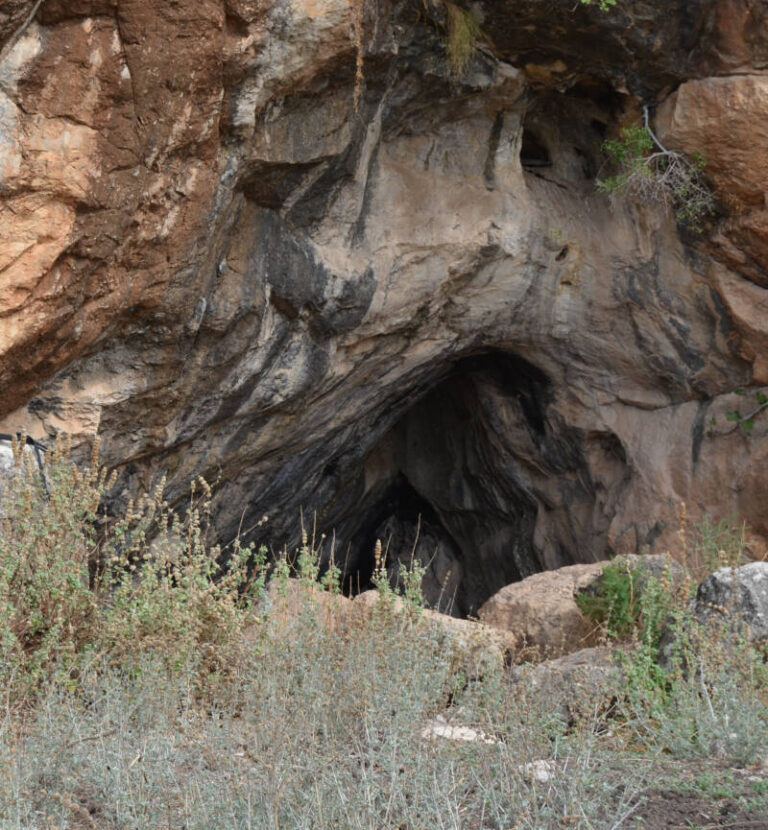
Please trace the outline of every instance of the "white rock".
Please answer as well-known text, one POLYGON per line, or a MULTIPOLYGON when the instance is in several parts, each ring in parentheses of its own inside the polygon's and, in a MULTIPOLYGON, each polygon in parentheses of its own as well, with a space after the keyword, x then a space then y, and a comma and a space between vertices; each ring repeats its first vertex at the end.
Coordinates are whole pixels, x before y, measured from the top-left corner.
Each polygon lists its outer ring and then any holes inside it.
POLYGON ((497 739, 487 735, 483 732, 466 726, 453 726, 442 716, 437 716, 436 718, 428 722, 421 734, 423 738, 428 739, 441 738, 454 741, 471 742, 477 742, 491 745, 499 743, 497 739))
POLYGON ((553 779, 556 771, 556 765, 551 761, 541 759, 527 763, 518 768, 528 780, 543 784, 548 783, 553 779))

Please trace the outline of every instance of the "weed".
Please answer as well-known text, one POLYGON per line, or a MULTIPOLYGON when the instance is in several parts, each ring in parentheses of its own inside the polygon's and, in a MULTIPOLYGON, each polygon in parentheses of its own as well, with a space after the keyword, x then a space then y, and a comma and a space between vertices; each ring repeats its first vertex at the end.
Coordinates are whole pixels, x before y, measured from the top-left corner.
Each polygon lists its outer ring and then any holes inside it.
POLYGON ((595 587, 578 595, 575 600, 583 614, 603 629, 609 639, 622 640, 637 632, 640 640, 650 648, 653 654, 658 647, 662 630, 673 603, 669 581, 665 583, 646 572, 642 565, 632 565, 629 560, 619 558, 605 568, 595 587))

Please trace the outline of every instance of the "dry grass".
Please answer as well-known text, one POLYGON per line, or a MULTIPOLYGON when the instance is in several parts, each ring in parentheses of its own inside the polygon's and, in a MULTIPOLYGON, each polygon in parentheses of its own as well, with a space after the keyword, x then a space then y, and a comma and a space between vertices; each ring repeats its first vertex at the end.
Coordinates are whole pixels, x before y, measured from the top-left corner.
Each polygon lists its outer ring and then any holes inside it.
POLYGON ((285 562, 272 569, 270 586, 265 590, 266 563, 259 552, 233 547, 228 565, 206 539, 207 485, 198 481, 183 520, 170 514, 159 487, 98 537, 94 527, 107 478, 95 468, 79 472, 59 457, 49 467, 51 498, 46 500, 36 471, 21 466, 7 506, 14 517, 0 532, 1 671, 6 692, 0 721, 0 828, 190 828, 257 828, 261 830, 504 829, 543 830, 566 827, 607 830, 632 826, 647 790, 659 786, 660 760, 717 755, 723 764, 752 764, 764 749, 768 735, 764 669, 759 654, 747 644, 701 636, 680 616, 680 659, 668 670, 660 669, 640 627, 625 648, 616 680, 591 693, 575 721, 566 715, 574 690, 553 686, 544 696, 534 682, 511 676, 497 660, 468 671, 421 608, 416 577, 405 580, 407 596, 396 599, 384 579, 385 565, 380 563, 382 600, 362 612, 340 595, 332 578, 319 585, 316 554, 306 537, 295 557, 299 578, 290 578, 285 562), (451 735, 482 735, 482 741, 437 737, 426 727, 440 717, 451 735))

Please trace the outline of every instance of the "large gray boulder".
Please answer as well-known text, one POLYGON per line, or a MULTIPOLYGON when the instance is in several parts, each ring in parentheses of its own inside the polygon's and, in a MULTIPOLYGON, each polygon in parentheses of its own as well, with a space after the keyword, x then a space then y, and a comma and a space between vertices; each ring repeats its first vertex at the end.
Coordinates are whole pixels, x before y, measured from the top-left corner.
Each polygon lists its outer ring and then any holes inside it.
POLYGON ((768 642, 768 562, 753 562, 738 568, 722 568, 715 572, 700 585, 694 602, 694 613, 701 622, 720 620, 733 623, 744 630, 753 642, 768 642))

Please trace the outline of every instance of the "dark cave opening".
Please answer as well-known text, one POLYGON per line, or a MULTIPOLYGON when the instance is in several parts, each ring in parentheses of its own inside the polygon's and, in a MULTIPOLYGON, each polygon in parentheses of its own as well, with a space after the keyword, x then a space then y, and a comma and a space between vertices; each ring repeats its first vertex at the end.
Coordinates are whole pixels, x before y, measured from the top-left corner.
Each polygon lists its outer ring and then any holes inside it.
MULTIPOLYGON (((403 473, 398 473, 380 497, 366 514, 365 521, 357 533, 355 547, 361 551, 374 551, 378 539, 382 541, 384 557, 391 581, 397 584, 399 567, 418 557, 417 552, 431 541, 435 541, 435 551, 428 561, 428 567, 432 566, 440 544, 449 544, 455 557, 458 552, 449 540, 449 534, 443 526, 438 515, 428 500, 419 494, 403 473)), ((357 561, 356 570, 347 573, 344 586, 345 593, 353 595, 373 587, 375 561, 373 556, 363 556, 357 561)), ((429 597, 430 603, 446 610, 452 603, 453 597, 444 585, 445 602, 440 602, 438 597, 429 597)))
POLYGON ((461 617, 474 616, 485 601, 506 585, 543 570, 611 557, 608 531, 630 474, 621 444, 611 432, 585 433, 565 423, 555 404, 555 387, 548 375, 520 356, 496 350, 459 359, 420 395, 408 394, 412 404, 380 430, 372 430, 372 444, 359 444, 324 467, 336 483, 326 506, 324 528, 336 541, 335 562, 342 570, 345 594, 354 595, 372 587, 375 545, 380 539, 390 584, 401 582, 401 568, 417 561, 425 570, 422 586, 427 606, 461 617))
POLYGON ((547 375, 523 358, 498 351, 460 359, 444 377, 393 424, 365 456, 354 487, 355 512, 336 522, 337 538, 347 540, 342 563, 345 592, 352 595, 371 588, 376 540, 381 540, 391 584, 399 581, 399 569, 415 560, 427 570, 422 585, 428 606, 462 617, 475 614, 484 601, 505 585, 552 566, 585 558, 562 510, 594 503, 594 495, 575 432, 569 430, 549 411, 554 389, 547 375))
POLYGON ((548 168, 552 166, 552 161, 549 150, 540 138, 533 132, 527 128, 523 131, 521 144, 520 157, 523 168, 548 168))

